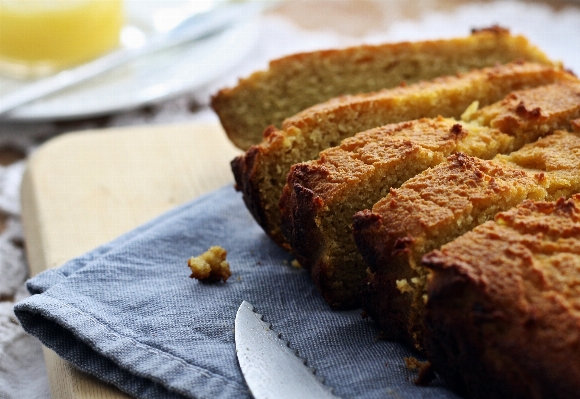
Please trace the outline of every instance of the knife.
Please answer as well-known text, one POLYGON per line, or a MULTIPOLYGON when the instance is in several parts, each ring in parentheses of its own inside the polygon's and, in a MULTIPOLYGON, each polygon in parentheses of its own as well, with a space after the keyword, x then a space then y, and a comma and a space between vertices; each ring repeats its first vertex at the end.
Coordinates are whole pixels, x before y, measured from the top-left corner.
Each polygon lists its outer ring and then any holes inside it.
POLYGON ((331 389, 323 384, 320 378, 314 374, 314 369, 306 366, 305 360, 299 357, 296 351, 290 348, 288 342, 281 339, 279 333, 273 330, 271 324, 262 321, 262 315, 254 312, 254 307, 244 300, 238 309, 235 321, 235 340, 237 357, 247 384, 255 399, 293 399, 297 398, 340 399, 333 394, 331 389))

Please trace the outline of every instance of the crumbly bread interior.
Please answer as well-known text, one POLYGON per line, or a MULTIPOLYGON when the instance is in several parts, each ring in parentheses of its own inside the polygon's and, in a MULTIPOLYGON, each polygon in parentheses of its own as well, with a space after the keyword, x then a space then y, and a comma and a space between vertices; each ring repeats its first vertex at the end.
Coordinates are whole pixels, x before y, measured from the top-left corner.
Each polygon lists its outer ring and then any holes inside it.
POLYGON ((282 229, 294 253, 303 266, 309 269, 312 276, 326 300, 334 307, 353 307, 360 303, 359 289, 365 277, 366 266, 355 245, 351 231, 352 217, 356 212, 370 207, 389 192, 417 174, 444 161, 450 153, 460 152, 484 159, 488 159, 499 153, 508 153, 545 134, 552 128, 569 128, 569 119, 580 115, 580 81, 574 80, 510 93, 506 99, 477 111, 471 110, 463 116, 474 121, 467 123, 448 118, 424 119, 369 130, 344 140, 341 145, 321 152, 319 160, 293 165, 280 201, 282 229), (526 108, 544 110, 531 117, 526 113, 526 108), (498 127, 494 128, 479 125, 481 121, 498 127), (481 115, 494 114, 493 118, 482 119, 481 115))
POLYGON ((264 142, 251 148, 243 155, 231 161, 237 187, 243 194, 244 201, 256 220, 275 242, 282 246, 289 247, 280 229, 281 222, 278 204, 289 171, 292 165, 317 158, 320 151, 339 144, 342 140, 362 131, 387 124, 426 117, 442 116, 459 118, 466 108, 476 100, 481 107, 500 100, 509 93, 515 90, 543 85, 557 81, 574 80, 573 76, 559 68, 526 63, 516 63, 478 70, 372 94, 366 94, 333 100, 307 110, 285 121, 283 130, 272 128, 267 131, 264 142))
POLYGON ((365 276, 365 265, 354 243, 351 227, 353 215, 358 211, 370 207, 381 198, 387 195, 391 187, 398 187, 410 178, 428 168, 443 162, 448 155, 459 150, 487 159, 497 154, 513 151, 514 137, 476 124, 441 117, 433 119, 424 119, 385 126, 360 133, 343 141, 340 146, 331 148, 321 152, 319 160, 293 165, 280 201, 282 220, 282 228, 298 261, 308 269, 327 302, 336 307, 352 307, 360 304, 359 290, 365 276))
POLYGON ((367 283, 363 286, 363 307, 379 324, 388 336, 414 343, 420 350, 423 346, 423 335, 422 324, 426 292, 427 270, 421 263, 422 256, 494 217, 498 212, 507 210, 527 199, 536 200, 550 200, 580 192, 580 135, 564 131, 558 131, 507 155, 499 155, 492 160, 485 161, 462 154, 455 154, 449 157, 448 161, 422 173, 409 180, 374 205, 372 211, 356 213, 354 227, 355 241, 369 267, 370 273, 367 283))
POLYGON ((580 195, 567 200, 560 198, 554 202, 526 202, 515 208, 495 216, 495 220, 487 222, 424 257, 422 263, 432 271, 428 285, 428 299, 425 315, 425 342, 428 358, 447 384, 463 395, 477 399, 522 398, 576 398, 580 389, 580 238, 580 195))
POLYGON ((229 264, 226 259, 227 252, 224 248, 217 246, 212 246, 207 251, 196 257, 190 257, 187 263, 192 273, 191 273, 190 278, 194 278, 200 281, 212 283, 220 281, 226 282, 231 275, 229 264))
POLYGON ((292 55, 271 62, 267 71, 257 72, 239 81, 236 87, 223 89, 212 98, 212 105, 229 137, 236 145, 245 150, 262 141, 262 133, 267 126, 272 125, 279 127, 283 120, 313 105, 341 95, 363 93, 394 87, 404 82, 411 83, 432 78, 510 62, 518 60, 535 62, 550 65, 550 61, 542 52, 528 42, 526 38, 512 35, 505 29, 493 27, 475 32, 470 36, 457 39, 360 46, 338 50, 317 51, 292 55))

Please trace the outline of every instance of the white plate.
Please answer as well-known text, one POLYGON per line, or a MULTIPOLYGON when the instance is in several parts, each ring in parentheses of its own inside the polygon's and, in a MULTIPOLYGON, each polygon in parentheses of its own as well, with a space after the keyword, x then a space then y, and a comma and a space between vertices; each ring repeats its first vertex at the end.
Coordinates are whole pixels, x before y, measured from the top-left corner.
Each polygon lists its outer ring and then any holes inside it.
MULTIPOLYGON (((219 77, 244 59, 258 39, 258 22, 249 20, 209 38, 171 49, 138 60, 118 68, 102 76, 21 107, 4 117, 8 120, 42 120, 73 119, 101 115, 134 108, 139 106, 156 102, 190 91, 200 88, 219 77)), ((0 77, 0 102, 3 95, 27 83, 0 77)))

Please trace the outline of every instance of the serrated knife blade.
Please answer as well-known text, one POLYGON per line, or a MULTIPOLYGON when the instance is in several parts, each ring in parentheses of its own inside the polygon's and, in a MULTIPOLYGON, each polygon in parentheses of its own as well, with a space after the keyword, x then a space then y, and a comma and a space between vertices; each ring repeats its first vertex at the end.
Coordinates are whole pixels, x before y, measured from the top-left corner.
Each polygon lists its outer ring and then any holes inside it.
POLYGON ((254 306, 244 300, 238 310, 235 321, 235 340, 237 357, 248 386, 255 399, 293 399, 298 398, 339 399, 314 373, 313 369, 306 366, 305 360, 299 357, 296 351, 290 348, 287 342, 281 339, 279 333, 272 329, 271 324, 263 321, 261 315, 254 312, 254 306))

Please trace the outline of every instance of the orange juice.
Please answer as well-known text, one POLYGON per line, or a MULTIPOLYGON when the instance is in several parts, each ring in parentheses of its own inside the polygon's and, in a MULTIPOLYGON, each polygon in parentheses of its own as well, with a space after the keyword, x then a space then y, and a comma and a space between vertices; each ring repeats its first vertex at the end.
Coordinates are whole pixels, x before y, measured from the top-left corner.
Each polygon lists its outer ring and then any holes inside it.
POLYGON ((122 0, 0 0, 0 72, 21 77, 32 77, 48 74, 67 67, 87 61, 112 49, 118 45, 120 30, 123 23, 122 0))

